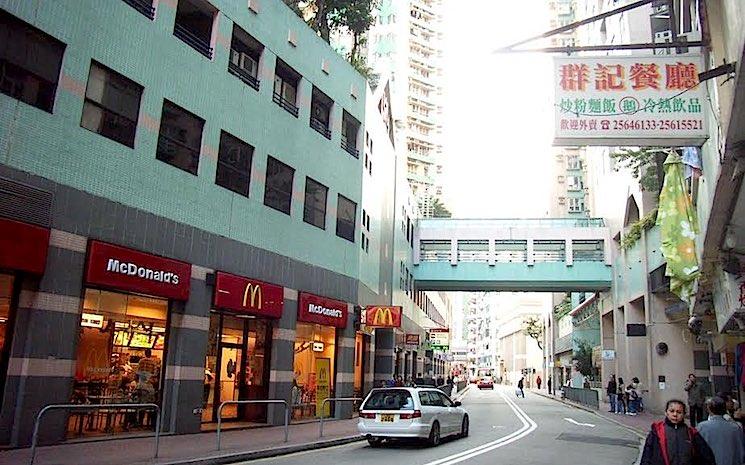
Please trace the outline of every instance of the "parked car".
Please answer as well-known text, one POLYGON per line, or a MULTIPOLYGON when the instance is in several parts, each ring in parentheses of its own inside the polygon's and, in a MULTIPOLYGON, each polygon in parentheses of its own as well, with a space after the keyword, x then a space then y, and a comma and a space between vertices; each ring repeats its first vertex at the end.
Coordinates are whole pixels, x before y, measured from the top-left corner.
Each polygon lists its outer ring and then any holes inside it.
POLYGON ((494 389, 494 385, 493 380, 491 376, 483 376, 478 382, 478 388, 481 389, 494 389))
POLYGON ((385 388, 373 389, 365 399, 359 413, 358 431, 365 436, 372 447, 379 447, 384 440, 400 438, 415 438, 426 439, 432 447, 438 445, 443 437, 454 435, 465 438, 469 432, 469 419, 468 414, 459 401, 453 401, 438 389, 418 387, 402 387, 400 388, 385 388))

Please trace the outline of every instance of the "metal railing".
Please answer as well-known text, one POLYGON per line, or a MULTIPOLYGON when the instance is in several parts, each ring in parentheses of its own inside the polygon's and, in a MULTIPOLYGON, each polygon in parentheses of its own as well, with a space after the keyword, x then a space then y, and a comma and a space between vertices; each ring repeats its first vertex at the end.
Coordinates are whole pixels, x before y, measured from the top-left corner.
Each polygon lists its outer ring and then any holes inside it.
POLYGON ((321 134, 326 138, 330 140, 331 138, 331 131, 328 127, 328 123, 316 118, 312 117, 310 119, 310 127, 312 128, 321 134))
POLYGON ((258 399, 254 400, 223 401, 218 408, 217 419, 217 450, 221 450, 221 440, 222 410, 225 405, 232 404, 285 404, 285 421, 284 425, 285 429, 285 435, 284 442, 288 442, 289 432, 289 426, 290 410, 288 402, 282 399, 258 399))
POLYGON ((420 261, 434 261, 449 262, 451 258, 451 253, 449 249, 447 251, 427 250, 420 252, 420 261))
POLYGON ((599 407, 599 401, 598 392, 592 389, 576 388, 564 386, 563 389, 565 398, 578 403, 598 409, 599 407))
POLYGON ((299 109, 294 103, 284 98, 280 93, 274 92, 273 95, 273 99, 274 103, 276 103, 281 107, 297 118, 299 109))
POLYGON ((132 410, 130 409, 143 408, 154 409, 156 413, 155 436, 155 445, 154 458, 158 458, 161 423, 161 411, 159 405, 152 403, 118 403, 116 404, 98 404, 94 405, 88 404, 53 404, 43 407, 36 416, 31 443, 31 455, 29 465, 33 465, 35 458, 39 427, 42 416, 48 411, 53 410, 84 410, 121 409, 132 410))
POLYGON ((133 8, 153 21, 155 14, 155 9, 152 5, 152 0, 149 1, 145 0, 124 0, 124 2, 128 4, 133 8))
POLYGON ((320 425, 319 430, 319 438, 324 436, 323 435, 324 415, 326 403, 332 401, 336 402, 341 401, 351 401, 355 402, 364 400, 358 397, 348 397, 346 398, 328 398, 324 399, 321 406, 321 410, 319 414, 319 421, 320 425))
POLYGON ((356 158, 359 158, 359 152, 360 151, 355 148, 355 143, 353 142, 348 142, 345 138, 341 138, 341 147, 348 153, 356 158))
POLYGON ((260 87, 260 82, 256 76, 254 76, 244 69, 232 62, 229 62, 228 71, 232 74, 237 77, 246 84, 258 91, 260 87))
POLYGON ((206 41, 189 30, 183 25, 176 23, 174 27, 174 35, 206 57, 212 60, 213 50, 208 41, 206 41))

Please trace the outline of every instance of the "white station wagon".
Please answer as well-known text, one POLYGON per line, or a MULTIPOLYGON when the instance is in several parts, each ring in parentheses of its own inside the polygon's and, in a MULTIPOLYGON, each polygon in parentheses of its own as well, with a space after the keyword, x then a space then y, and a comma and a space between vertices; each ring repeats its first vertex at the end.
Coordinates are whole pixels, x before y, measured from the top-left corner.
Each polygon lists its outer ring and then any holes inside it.
POLYGON ((384 439, 397 438, 418 438, 427 439, 432 446, 438 445, 442 437, 453 435, 464 437, 468 436, 469 428, 469 419, 468 414, 458 401, 454 402, 440 390, 432 388, 404 387, 374 389, 368 394, 359 412, 358 432, 365 436, 372 447, 378 447, 384 439))

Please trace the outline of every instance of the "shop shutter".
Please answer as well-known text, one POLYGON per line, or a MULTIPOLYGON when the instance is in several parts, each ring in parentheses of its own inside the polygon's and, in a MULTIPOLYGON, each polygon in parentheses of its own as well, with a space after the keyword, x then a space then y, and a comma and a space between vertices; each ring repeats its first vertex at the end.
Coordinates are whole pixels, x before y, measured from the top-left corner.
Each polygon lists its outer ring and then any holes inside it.
POLYGON ((0 178, 0 217, 4 217, 48 228, 51 226, 51 214, 53 194, 49 192, 4 178, 0 178))

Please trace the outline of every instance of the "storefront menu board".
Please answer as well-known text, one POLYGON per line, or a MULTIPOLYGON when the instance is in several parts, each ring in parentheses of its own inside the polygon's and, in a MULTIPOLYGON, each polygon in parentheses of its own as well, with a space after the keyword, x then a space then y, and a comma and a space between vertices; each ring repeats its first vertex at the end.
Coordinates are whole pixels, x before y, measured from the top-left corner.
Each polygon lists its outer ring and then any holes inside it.
POLYGON ((222 308, 248 314, 273 318, 281 318, 284 304, 284 291, 283 287, 223 272, 217 272, 216 277, 214 300, 214 307, 222 308))
POLYGON ((346 327, 348 318, 348 308, 346 303, 339 301, 302 292, 299 294, 298 313, 298 321, 303 322, 319 324, 327 326, 331 326, 342 329, 346 327))
POLYGON ((330 402, 324 402, 324 400, 330 397, 330 359, 326 358, 318 358, 315 360, 316 366, 316 408, 317 416, 323 415, 324 418, 330 416, 330 402))
POLYGON ((99 285, 104 287, 179 300, 187 300, 189 295, 191 274, 191 265, 187 263, 157 256, 126 248, 98 241, 90 241, 88 251, 88 258, 85 277, 87 284, 99 285))

